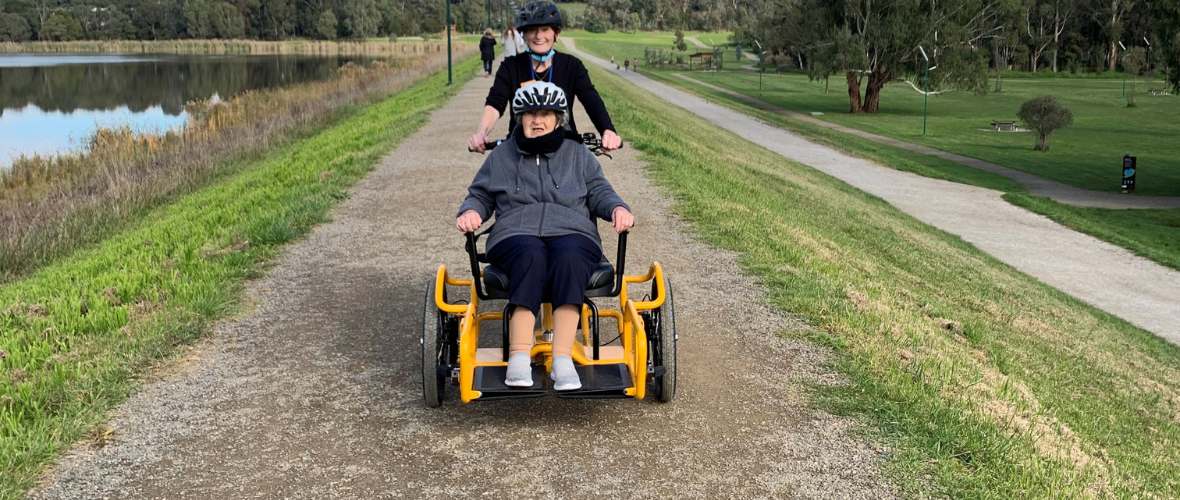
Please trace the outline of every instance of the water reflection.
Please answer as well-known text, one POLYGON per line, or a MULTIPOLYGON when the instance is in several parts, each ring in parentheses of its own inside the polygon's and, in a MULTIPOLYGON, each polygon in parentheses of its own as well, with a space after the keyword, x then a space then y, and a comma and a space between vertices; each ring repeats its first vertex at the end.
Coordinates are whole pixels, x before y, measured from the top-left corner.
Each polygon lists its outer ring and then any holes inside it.
POLYGON ((127 125, 138 131, 160 131, 178 127, 185 119, 184 102, 218 95, 224 98, 249 90, 330 78, 341 64, 358 59, 347 57, 270 56, 202 56, 42 55, 0 55, 0 167, 21 154, 48 154, 75 149, 99 126, 127 125))

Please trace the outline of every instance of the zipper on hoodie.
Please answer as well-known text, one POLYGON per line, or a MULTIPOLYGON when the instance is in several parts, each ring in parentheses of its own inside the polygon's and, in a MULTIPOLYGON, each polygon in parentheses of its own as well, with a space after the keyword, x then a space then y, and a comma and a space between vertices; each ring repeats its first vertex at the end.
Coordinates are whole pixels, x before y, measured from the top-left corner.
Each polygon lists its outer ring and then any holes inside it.
POLYGON ((539 154, 535 157, 538 175, 539 185, 541 192, 542 211, 538 228, 538 237, 543 237, 543 231, 545 215, 547 204, 545 200, 545 194, 546 189, 544 187, 543 173, 539 167, 540 161, 540 156, 539 154))

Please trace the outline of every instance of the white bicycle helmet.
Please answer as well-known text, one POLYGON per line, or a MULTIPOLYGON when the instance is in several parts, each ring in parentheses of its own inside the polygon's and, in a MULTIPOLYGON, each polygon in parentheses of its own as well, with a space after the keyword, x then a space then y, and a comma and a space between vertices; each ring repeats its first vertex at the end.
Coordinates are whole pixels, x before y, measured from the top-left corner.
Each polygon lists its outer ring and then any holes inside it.
POLYGON ((512 101, 512 109, 518 120, 523 112, 547 109, 556 112, 559 118, 559 125, 564 123, 568 102, 564 91, 558 86, 549 82, 537 82, 517 90, 512 101))

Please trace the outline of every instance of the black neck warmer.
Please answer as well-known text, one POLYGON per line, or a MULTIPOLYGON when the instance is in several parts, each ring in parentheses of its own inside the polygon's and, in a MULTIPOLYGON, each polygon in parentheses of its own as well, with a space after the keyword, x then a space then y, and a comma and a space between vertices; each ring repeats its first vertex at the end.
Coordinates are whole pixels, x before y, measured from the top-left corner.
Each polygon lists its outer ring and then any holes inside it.
POLYGON ((518 129, 513 135, 520 149, 526 153, 531 155, 542 154, 550 154, 558 150, 566 137, 563 128, 559 126, 547 134, 533 138, 526 138, 522 127, 518 127, 518 129))

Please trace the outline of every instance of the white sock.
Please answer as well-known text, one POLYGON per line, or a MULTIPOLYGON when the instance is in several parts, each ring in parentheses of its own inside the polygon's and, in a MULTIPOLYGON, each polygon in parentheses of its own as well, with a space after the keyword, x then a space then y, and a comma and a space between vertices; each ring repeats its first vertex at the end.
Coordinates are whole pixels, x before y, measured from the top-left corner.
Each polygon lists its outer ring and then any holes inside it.
POLYGON ((515 352, 510 355, 508 363, 505 385, 512 387, 530 387, 533 385, 530 352, 515 352))
POLYGON ((581 389, 580 379, 576 371, 575 366, 570 356, 555 356, 553 359, 551 378, 555 382, 554 389, 560 391, 581 389))

